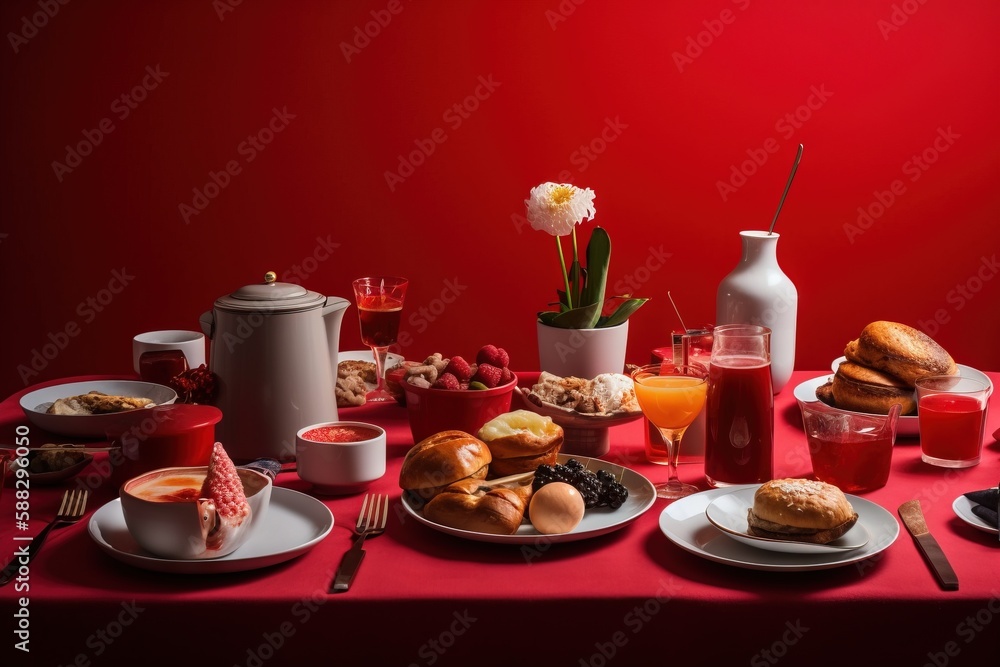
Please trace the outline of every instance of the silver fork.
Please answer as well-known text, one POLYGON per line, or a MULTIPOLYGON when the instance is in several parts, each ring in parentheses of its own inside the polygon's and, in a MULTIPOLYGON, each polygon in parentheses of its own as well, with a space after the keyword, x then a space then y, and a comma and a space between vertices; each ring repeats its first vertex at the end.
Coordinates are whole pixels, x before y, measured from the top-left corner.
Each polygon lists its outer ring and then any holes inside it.
POLYGON ((365 495, 355 528, 358 536, 351 549, 344 555, 328 593, 343 592, 348 590, 364 557, 365 553, 362 547, 367 537, 374 537, 383 533, 386 529, 389 503, 388 494, 365 495))
POLYGON ((58 511, 55 517, 30 543, 26 552, 26 560, 22 554, 15 553, 6 567, 0 574, 0 587, 6 584, 13 579, 20 566, 25 565, 31 561, 40 549, 49 533, 54 527, 76 523, 81 519, 85 512, 89 494, 88 490, 67 490, 64 494, 58 511))

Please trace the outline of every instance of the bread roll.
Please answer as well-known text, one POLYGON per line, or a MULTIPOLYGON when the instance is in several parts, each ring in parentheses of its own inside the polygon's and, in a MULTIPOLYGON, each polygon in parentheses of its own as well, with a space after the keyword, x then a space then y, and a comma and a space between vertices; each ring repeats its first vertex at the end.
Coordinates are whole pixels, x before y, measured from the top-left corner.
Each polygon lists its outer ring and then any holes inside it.
POLYGON ((489 471, 489 477, 493 478, 534 471, 539 465, 555 463, 564 439, 564 430, 549 417, 527 410, 516 410, 498 416, 486 423, 477 434, 490 450, 492 459, 489 471))
POLYGON ((433 497, 449 484, 467 478, 484 479, 492 458, 489 448, 475 436, 462 431, 450 430, 433 434, 412 447, 407 453, 400 471, 399 484, 401 488, 426 500, 433 497))
POLYGON ((912 388, 917 378, 930 375, 954 375, 958 373, 957 365, 949 354, 931 338, 919 330, 903 324, 887 321, 875 321, 865 327, 856 341, 852 341, 845 347, 845 354, 849 361, 878 370, 896 377, 912 388))
POLYGON ((830 389, 836 408, 875 414, 888 414, 894 403, 902 406, 901 415, 915 414, 917 408, 917 404, 913 388, 897 378, 878 371, 849 361, 841 363, 833 379, 830 389))
POLYGON ((748 511, 748 532, 756 536, 813 543, 825 544, 842 536, 857 522, 858 516, 849 502, 838 487, 819 481, 785 478, 763 483, 755 493, 753 506, 748 511))
POLYGON ((531 492, 531 483, 519 484, 509 488, 505 486, 493 487, 474 479, 464 479, 449 485, 428 502, 423 510, 424 517, 433 522, 456 529, 491 534, 510 535, 515 533, 522 522, 531 492))

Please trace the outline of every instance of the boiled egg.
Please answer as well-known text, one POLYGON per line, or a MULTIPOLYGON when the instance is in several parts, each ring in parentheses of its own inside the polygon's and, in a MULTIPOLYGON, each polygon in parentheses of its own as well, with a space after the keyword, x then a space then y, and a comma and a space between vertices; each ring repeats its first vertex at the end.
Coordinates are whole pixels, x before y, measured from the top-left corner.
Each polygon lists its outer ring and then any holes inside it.
POLYGON ((536 530, 543 534, 552 534, 567 533, 573 530, 582 520, 585 510, 585 502, 578 490, 571 485, 563 482, 552 482, 543 486, 533 493, 529 505, 529 519, 536 530))

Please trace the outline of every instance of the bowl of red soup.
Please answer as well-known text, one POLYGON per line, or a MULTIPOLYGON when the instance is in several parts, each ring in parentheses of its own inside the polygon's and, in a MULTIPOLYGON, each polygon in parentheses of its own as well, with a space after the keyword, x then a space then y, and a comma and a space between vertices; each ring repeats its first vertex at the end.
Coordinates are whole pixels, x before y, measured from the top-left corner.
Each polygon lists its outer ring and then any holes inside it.
POLYGON ((386 468, 386 435, 384 429, 371 424, 349 421, 337 421, 316 424, 300 429, 296 435, 296 466, 299 477, 312 485, 315 492, 325 495, 343 495, 361 492, 373 482, 384 475, 386 468))

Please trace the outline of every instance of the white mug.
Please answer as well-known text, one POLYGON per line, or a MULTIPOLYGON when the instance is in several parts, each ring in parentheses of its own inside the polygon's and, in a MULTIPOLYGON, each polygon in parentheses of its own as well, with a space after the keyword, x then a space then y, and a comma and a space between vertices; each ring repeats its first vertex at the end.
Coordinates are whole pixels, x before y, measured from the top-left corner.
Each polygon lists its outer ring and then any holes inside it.
POLYGON ((181 330, 163 330, 142 333, 134 336, 132 346, 134 371, 140 373, 140 357, 147 352, 156 351, 179 350, 184 354, 189 368, 194 369, 206 363, 206 344, 204 334, 200 332, 181 330))

